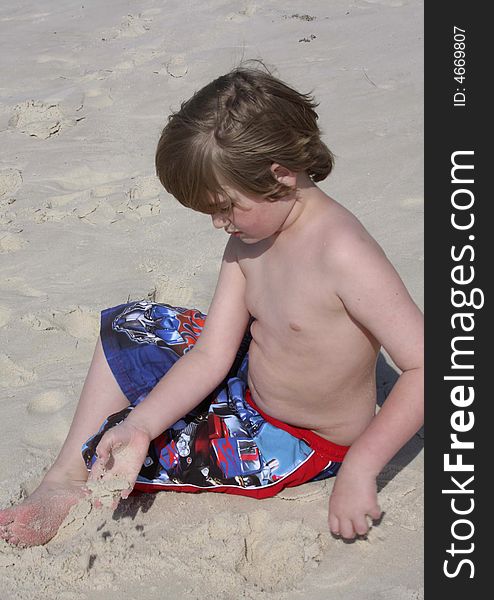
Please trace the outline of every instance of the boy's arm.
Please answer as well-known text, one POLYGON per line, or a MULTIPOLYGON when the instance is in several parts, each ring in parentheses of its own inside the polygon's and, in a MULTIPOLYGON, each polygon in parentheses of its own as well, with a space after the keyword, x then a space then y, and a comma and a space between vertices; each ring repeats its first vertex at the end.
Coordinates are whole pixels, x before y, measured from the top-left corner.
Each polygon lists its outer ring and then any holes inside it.
POLYGON ((217 387, 229 371, 234 360, 247 326, 250 315, 245 305, 245 278, 239 266, 232 237, 226 246, 217 285, 203 329, 194 347, 177 361, 149 394, 132 412, 125 421, 148 432, 151 440, 194 408, 217 387))
POLYGON ((228 372, 234 360, 250 317, 244 302, 245 278, 239 267, 231 239, 226 247, 217 286, 203 330, 194 347, 176 362, 142 402, 122 422, 105 433, 96 447, 97 459, 93 465, 89 478, 89 485, 100 480, 113 479, 118 478, 122 486, 118 493, 122 498, 126 498, 132 490, 147 453, 150 441, 189 412, 214 390, 228 372))
POLYGON ((400 278, 380 247, 366 232, 361 235, 353 235, 334 252, 332 261, 337 293, 351 316, 368 330, 383 346, 402 373, 379 412, 367 428, 352 445, 337 476, 330 503, 329 517, 331 530, 347 539, 368 532, 367 515, 375 519, 379 517, 381 512, 377 503, 376 478, 382 469, 396 453, 417 431, 423 423, 423 316, 413 301, 400 278))

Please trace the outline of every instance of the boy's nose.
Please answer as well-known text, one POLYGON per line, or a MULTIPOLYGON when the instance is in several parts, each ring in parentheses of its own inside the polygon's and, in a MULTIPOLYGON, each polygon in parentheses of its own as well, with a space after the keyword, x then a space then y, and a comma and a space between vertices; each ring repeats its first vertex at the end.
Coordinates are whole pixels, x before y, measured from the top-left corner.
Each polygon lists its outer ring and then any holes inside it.
POLYGON ((229 222, 228 217, 225 215, 220 213, 216 213, 212 215, 211 215, 213 226, 218 229, 225 227, 229 222))

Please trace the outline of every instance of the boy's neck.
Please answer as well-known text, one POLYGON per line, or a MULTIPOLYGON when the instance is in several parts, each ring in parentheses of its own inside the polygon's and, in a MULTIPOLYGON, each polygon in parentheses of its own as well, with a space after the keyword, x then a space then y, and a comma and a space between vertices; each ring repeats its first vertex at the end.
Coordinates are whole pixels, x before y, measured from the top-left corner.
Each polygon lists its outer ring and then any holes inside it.
POLYGON ((320 195, 321 191, 305 172, 297 173, 296 191, 294 193, 294 203, 279 233, 285 232, 289 229, 293 231, 303 225, 310 212, 311 203, 314 203, 316 196, 320 195))

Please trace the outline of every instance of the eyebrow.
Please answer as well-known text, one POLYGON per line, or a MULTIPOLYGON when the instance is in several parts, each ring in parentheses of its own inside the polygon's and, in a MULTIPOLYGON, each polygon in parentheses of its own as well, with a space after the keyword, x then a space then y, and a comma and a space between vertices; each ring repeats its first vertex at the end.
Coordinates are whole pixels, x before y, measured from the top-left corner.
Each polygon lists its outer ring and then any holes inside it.
POLYGON ((206 214, 213 214, 218 211, 232 208, 233 202, 229 199, 226 200, 223 200, 219 202, 214 202, 208 203, 208 205, 203 207, 203 210, 200 211, 206 214))

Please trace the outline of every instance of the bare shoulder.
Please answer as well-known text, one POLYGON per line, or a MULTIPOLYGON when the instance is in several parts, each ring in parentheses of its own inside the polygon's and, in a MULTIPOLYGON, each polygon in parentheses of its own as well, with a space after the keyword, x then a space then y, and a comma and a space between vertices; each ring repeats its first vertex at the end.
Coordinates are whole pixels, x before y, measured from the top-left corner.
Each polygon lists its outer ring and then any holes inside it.
POLYGON ((375 259, 386 259, 384 252, 380 246, 354 214, 333 200, 326 218, 328 222, 325 228, 324 243, 325 250, 324 255, 328 266, 341 267, 345 268, 353 261, 369 256, 375 259))
POLYGON ((323 255, 325 266, 335 285, 335 292, 339 289, 345 289, 345 284, 363 284, 366 280, 369 284, 373 281, 379 285, 402 286, 403 291, 406 292, 404 285, 395 269, 387 257, 383 249, 354 214, 333 200, 332 205, 326 217, 327 223, 324 229, 323 255))
POLYGON ((328 234, 324 253, 326 269, 331 280, 334 293, 338 296, 351 316, 370 331, 388 351, 397 365, 403 369, 421 360, 423 341, 423 318, 421 312, 413 300, 403 281, 381 247, 354 215, 337 204, 328 234))

